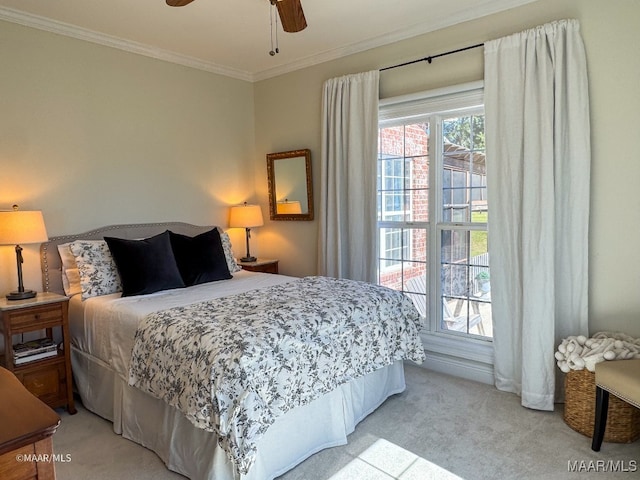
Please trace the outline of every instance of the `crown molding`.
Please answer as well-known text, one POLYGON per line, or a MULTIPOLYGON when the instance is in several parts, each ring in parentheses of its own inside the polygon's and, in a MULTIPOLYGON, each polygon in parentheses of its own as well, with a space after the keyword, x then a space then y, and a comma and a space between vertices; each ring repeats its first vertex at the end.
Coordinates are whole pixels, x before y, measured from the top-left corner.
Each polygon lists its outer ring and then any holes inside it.
POLYGON ((178 54, 137 42, 122 39, 117 37, 86 29, 77 26, 4 7, 0 7, 0 20, 6 21, 78 39, 148 57, 238 79, 246 81, 253 82, 253 75, 249 72, 239 70, 204 61, 196 58, 178 54))
POLYGON ((378 36, 343 47, 330 50, 279 66, 253 73, 201 60, 197 58, 179 54, 148 45, 105 34, 62 22, 0 6, 0 20, 6 21, 118 49, 132 53, 249 82, 257 82, 368 50, 428 33, 457 24, 530 3, 537 0, 483 0, 474 8, 461 11, 438 21, 422 22, 411 27, 378 36))

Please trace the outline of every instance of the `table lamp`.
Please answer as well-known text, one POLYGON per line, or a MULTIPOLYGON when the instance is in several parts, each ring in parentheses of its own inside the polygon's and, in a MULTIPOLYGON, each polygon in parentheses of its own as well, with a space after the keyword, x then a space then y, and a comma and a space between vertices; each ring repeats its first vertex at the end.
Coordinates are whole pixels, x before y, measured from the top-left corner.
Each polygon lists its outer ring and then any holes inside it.
POLYGON ((40 211, 22 211, 18 210, 18 206, 14 205, 12 211, 4 211, 0 212, 0 245, 15 245, 18 279, 18 289, 6 295, 8 300, 18 300, 32 298, 36 296, 36 292, 31 290, 25 290, 23 285, 22 266, 23 261, 21 244, 30 244, 46 242, 48 238, 42 214, 40 211))
POLYGON ((246 229, 246 256, 239 259, 243 262, 253 262, 258 259, 255 257, 251 256, 249 244, 250 240, 250 228, 261 226, 264 224, 261 209, 259 205, 251 205, 244 201, 244 205, 235 206, 231 207, 230 211, 229 228, 240 227, 246 229))

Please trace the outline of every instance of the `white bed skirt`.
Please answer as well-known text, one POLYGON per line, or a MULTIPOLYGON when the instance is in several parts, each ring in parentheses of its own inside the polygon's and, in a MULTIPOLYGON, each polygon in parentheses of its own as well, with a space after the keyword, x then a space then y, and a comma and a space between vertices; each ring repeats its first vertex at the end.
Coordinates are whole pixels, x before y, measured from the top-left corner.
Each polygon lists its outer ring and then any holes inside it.
POLYGON ((165 403, 131 387, 105 363, 72 347, 73 374, 85 408, 113 422, 115 432, 154 451, 162 459, 169 469, 196 480, 270 480, 293 468, 311 455, 325 448, 346 444, 348 434, 352 433, 358 423, 379 406, 391 395, 402 392, 405 386, 403 365, 401 361, 346 384, 306 405, 294 409, 276 420, 259 442, 257 460, 246 476, 236 473, 225 452, 218 446, 215 435, 195 427, 178 411, 165 403))

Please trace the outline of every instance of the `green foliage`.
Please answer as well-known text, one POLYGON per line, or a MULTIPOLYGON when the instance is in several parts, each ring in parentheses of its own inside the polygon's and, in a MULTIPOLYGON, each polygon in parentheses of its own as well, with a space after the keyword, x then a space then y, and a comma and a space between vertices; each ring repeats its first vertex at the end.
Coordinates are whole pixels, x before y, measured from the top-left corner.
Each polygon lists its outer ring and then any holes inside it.
POLYGON ((468 116, 455 117, 447 119, 443 122, 443 135, 449 142, 466 148, 470 150, 479 151, 484 151, 485 147, 484 120, 484 115, 472 115, 468 116))

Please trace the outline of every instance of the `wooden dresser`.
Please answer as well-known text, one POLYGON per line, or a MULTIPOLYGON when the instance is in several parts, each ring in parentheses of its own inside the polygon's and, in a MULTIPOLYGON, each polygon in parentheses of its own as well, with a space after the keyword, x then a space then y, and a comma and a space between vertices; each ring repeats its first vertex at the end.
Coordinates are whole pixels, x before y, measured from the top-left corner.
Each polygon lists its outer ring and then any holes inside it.
POLYGON ((51 480, 56 478, 52 441, 52 436, 59 426, 60 418, 52 409, 29 392, 19 380, 9 371, 0 366, 0 479, 5 480, 51 480))

